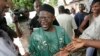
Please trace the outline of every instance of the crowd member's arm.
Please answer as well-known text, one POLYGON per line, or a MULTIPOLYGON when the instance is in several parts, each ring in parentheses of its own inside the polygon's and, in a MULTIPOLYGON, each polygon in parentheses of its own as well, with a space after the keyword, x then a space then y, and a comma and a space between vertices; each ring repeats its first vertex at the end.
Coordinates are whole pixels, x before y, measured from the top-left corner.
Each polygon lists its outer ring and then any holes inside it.
POLYGON ((89 20, 89 15, 87 16, 85 16, 84 20, 80 26, 79 29, 82 33, 83 31, 85 28, 85 27, 89 20))
POLYGON ((15 22, 16 32, 18 37, 22 37, 22 32, 19 27, 17 22, 16 24, 15 22))
POLYGON ((17 16, 14 16, 14 20, 13 21, 15 25, 16 31, 18 37, 22 37, 22 32, 20 28, 19 27, 18 20, 17 16))
POLYGON ((83 39, 75 39, 70 43, 72 44, 69 44, 66 48, 66 50, 70 51, 74 51, 80 48, 85 47, 89 47, 100 48, 100 40, 95 40, 83 39))
POLYGON ((89 47, 100 48, 100 40, 81 40, 84 42, 84 46, 89 47))
POLYGON ((84 47, 89 47, 100 48, 100 40, 93 40, 81 39, 77 39, 79 38, 75 39, 77 38, 73 39, 73 41, 71 43, 58 53, 57 54, 56 56, 66 56, 70 54, 70 52, 76 51, 76 50, 81 48, 84 47))

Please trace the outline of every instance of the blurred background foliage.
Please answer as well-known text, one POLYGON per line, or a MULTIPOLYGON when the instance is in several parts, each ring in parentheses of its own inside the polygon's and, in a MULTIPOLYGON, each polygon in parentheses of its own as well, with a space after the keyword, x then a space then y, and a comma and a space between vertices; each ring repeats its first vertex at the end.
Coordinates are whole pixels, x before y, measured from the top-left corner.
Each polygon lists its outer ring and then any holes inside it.
POLYGON ((57 4, 58 0, 50 0, 50 3, 49 4, 53 6, 57 6, 57 4))
POLYGON ((34 9, 33 8, 33 2, 35 1, 31 0, 12 0, 12 1, 14 5, 14 9, 27 8, 30 10, 34 9))
MULTIPOLYGON (((14 9, 27 8, 30 10, 33 10, 33 4, 35 0, 12 0, 12 1, 14 5, 14 9)), ((57 4, 58 0, 49 0, 49 4, 53 6, 57 6, 57 4)), ((39 0, 43 3, 47 0, 39 0)))

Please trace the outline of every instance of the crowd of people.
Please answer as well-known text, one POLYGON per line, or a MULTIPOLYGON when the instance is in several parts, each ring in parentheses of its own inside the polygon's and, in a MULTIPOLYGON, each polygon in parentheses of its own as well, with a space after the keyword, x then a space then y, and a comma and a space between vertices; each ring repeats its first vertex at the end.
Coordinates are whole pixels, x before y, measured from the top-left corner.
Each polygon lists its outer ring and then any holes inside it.
POLYGON ((94 0, 91 5, 91 9, 89 13, 85 12, 84 13, 85 7, 85 5, 81 3, 80 3, 78 7, 79 7, 79 12, 76 12, 75 8, 71 8, 71 10, 70 10, 66 8, 62 5, 58 7, 59 15, 55 16, 55 10, 52 5, 46 4, 41 4, 43 3, 39 0, 35 0, 33 5, 34 9, 36 12, 36 14, 34 18, 30 20, 29 17, 29 10, 26 8, 18 10, 20 9, 18 9, 14 10, 13 16, 12 14, 13 20, 14 25, 15 23, 15 30, 11 29, 7 24, 6 20, 4 16, 5 16, 5 12, 8 11, 9 6, 3 1, 0 2, 0 55, 3 56, 21 56, 18 46, 13 43, 14 39, 20 37, 22 43, 25 50, 25 54, 22 56, 100 56, 100 44, 99 46, 100 40, 100 28, 99 30, 100 24, 99 22, 100 18, 100 0, 94 0), (21 14, 21 17, 20 15, 18 12, 22 13, 21 14))

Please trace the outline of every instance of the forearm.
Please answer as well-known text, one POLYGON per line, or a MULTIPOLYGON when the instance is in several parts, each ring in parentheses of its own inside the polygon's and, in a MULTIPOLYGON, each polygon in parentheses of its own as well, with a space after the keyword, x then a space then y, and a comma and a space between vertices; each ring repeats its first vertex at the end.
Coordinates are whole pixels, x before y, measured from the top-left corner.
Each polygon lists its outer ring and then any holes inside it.
POLYGON ((82 40, 85 42, 84 46, 89 47, 100 48, 100 40, 82 40))
POLYGON ((84 32, 83 31, 82 27, 79 28, 80 32, 84 32))
POLYGON ((79 28, 80 31, 83 32, 85 28, 85 26, 87 22, 85 22, 83 21, 79 28))
POLYGON ((20 28, 19 27, 18 23, 19 22, 15 23, 16 31, 18 37, 22 37, 22 32, 20 28))

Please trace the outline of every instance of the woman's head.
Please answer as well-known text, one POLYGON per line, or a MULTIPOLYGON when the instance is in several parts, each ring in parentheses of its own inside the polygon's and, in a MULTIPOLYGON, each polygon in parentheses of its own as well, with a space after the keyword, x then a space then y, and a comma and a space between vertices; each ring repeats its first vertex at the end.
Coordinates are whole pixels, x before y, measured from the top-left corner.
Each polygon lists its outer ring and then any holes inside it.
POLYGON ((53 21, 55 20, 55 15, 54 17, 55 12, 54 14, 54 8, 51 6, 47 4, 44 4, 41 9, 40 13, 39 14, 39 21, 43 29, 48 31, 48 29, 49 31, 52 26, 53 21))
POLYGON ((100 1, 95 1, 97 2, 93 2, 91 6, 92 9, 90 10, 94 13, 100 13, 100 1))

